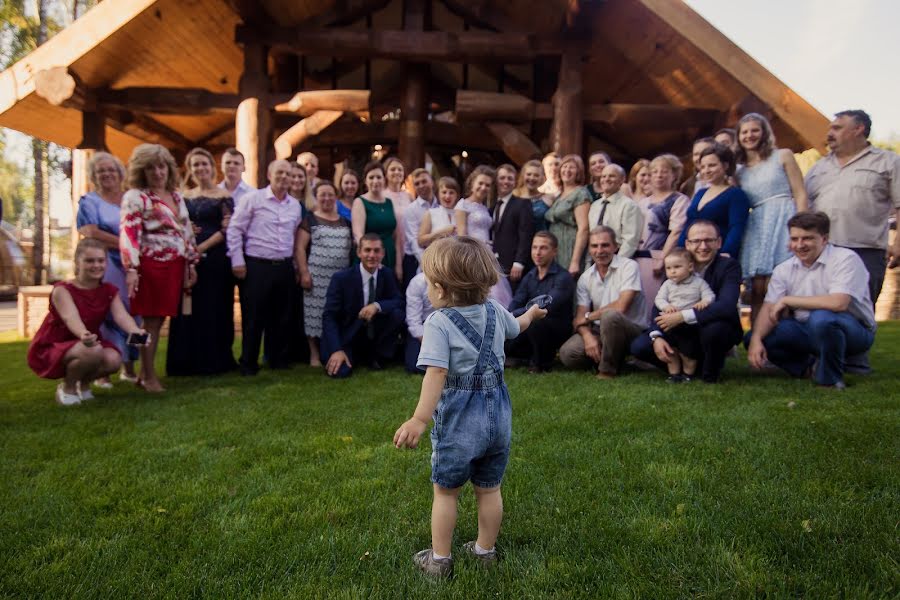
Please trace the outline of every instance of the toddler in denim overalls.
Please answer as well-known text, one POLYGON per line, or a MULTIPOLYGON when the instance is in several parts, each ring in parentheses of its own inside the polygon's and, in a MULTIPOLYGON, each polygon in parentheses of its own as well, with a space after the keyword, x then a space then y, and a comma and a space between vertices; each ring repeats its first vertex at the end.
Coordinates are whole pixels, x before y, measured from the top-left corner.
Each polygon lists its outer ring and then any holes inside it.
POLYGON ((487 298, 491 288, 498 280, 499 267, 494 256, 483 243, 471 237, 444 238, 434 243, 423 254, 422 265, 428 285, 429 298, 436 310, 427 319, 417 366, 426 368, 419 402, 413 417, 400 427, 393 438, 397 447, 415 447, 432 417, 432 478, 434 493, 432 516, 432 548, 416 553, 414 563, 428 575, 449 576, 452 572, 451 548, 458 494, 467 481, 472 481, 477 499, 479 523, 478 539, 463 546, 481 565, 493 565, 497 559, 495 544, 502 519, 501 481, 508 461, 511 432, 511 411, 509 394, 503 379, 503 343, 526 329, 534 319, 544 318, 546 311, 535 306, 516 319, 501 305, 487 298))

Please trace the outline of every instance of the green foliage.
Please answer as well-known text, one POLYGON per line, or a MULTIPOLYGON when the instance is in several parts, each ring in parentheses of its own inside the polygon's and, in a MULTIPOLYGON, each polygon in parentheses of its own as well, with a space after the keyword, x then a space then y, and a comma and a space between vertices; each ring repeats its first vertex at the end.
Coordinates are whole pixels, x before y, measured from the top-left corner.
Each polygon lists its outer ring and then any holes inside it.
POLYGON ((723 385, 666 385, 660 373, 636 373, 612 382, 598 382, 587 373, 507 374, 514 410, 513 451, 504 487, 505 519, 499 542, 501 561, 498 571, 484 574, 460 555, 459 547, 476 534, 475 505, 469 489, 462 493, 455 546, 456 578, 443 584, 426 581, 411 568, 412 553, 429 545, 429 443, 415 451, 398 451, 389 444, 394 430, 413 411, 421 379, 395 370, 359 373, 348 381, 330 381, 308 366, 255 377, 168 378, 168 393, 152 397, 120 383, 87 405, 65 410, 51 403, 55 383, 36 379, 24 365, 25 342, 0 343, 0 473, 0 596, 8 597, 529 598, 896 597, 900 589, 896 519, 900 510, 897 360, 900 326, 892 322, 881 327, 872 357, 875 375, 852 379, 846 393, 823 392, 806 381, 749 373, 744 360, 730 360, 723 385))
POLYGON ((4 158, 5 141, 1 131, 0 133, 0 198, 2 198, 4 220, 11 223, 20 223, 24 226, 30 226, 33 221, 33 182, 29 180, 27 172, 20 166, 4 158))

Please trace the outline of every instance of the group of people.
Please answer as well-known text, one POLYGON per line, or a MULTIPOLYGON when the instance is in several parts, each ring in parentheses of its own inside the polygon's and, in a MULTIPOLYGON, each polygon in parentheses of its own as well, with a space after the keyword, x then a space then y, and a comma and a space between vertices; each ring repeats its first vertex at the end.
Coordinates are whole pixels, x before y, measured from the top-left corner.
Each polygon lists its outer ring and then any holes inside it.
POLYGON ((719 381, 727 354, 743 337, 738 308, 742 283, 749 292, 754 332, 746 338, 752 366, 778 365, 796 376, 812 371, 816 383, 842 388, 844 368, 867 369, 867 352, 875 328, 873 306, 881 287, 888 257, 892 268, 900 259, 900 240, 888 249, 888 217, 900 208, 900 158, 867 143, 871 121, 863 110, 838 112, 827 135, 831 152, 803 177, 791 151, 777 147, 768 119, 754 112, 743 117, 735 128, 694 142, 694 175, 682 183, 683 163, 671 153, 637 161, 628 173, 601 151, 589 155, 586 169, 581 156, 551 154, 523 165, 476 166, 463 182, 418 168, 410 173, 397 157, 369 163, 358 173, 345 167, 332 182, 318 177, 318 159, 311 153, 269 164, 267 187, 257 190, 243 182, 244 156, 230 148, 221 157, 222 180, 217 183, 215 159, 199 147, 185 157, 183 185, 175 161, 165 148, 147 143, 136 148, 126 167, 110 154, 97 153, 89 166, 95 190, 81 199, 76 223, 84 238, 76 255, 76 279, 54 289, 51 313, 32 345, 28 362, 39 375, 61 377, 69 364, 80 364, 58 389, 68 403, 90 394, 90 382, 106 387, 119 365, 107 351, 86 374, 80 357, 91 347, 113 348, 123 367, 120 376, 154 393, 164 390, 153 363, 163 320, 171 318, 166 367, 168 375, 213 374, 236 369, 248 376, 258 373, 260 349, 269 368, 284 368, 301 359, 335 377, 347 377, 359 365, 378 369, 396 359, 417 373, 426 320, 434 310, 421 264, 424 251, 444 238, 474 238, 490 249, 502 275, 490 286, 489 297, 518 317, 536 296, 551 296, 547 316, 505 345, 505 360, 538 372, 552 368, 557 356, 564 367, 593 369, 601 380, 618 376, 628 355, 667 370, 669 382, 719 381), (90 306, 107 310, 103 318, 70 318, 83 290, 116 290, 116 298, 90 306), (232 356, 234 284, 240 293, 242 338, 239 361, 232 356), (846 315, 867 334, 821 335, 818 328, 850 328, 846 315), (98 267, 86 263, 105 249, 103 277, 93 283, 98 267), (125 338, 136 331, 149 333, 146 345, 128 345, 125 338), (820 310, 844 315, 836 321, 820 316, 820 310))

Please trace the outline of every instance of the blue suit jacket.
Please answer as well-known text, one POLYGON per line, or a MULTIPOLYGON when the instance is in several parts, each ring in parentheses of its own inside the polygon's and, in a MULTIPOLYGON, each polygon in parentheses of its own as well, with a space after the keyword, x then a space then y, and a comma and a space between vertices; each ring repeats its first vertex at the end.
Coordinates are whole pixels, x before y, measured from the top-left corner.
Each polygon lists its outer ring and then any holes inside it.
MULTIPOLYGON (((352 340, 364 323, 357 315, 363 307, 363 297, 362 278, 357 264, 336 273, 332 278, 327 291, 323 317, 322 349, 327 348, 332 352, 343 347, 352 340)), ((404 301, 392 269, 381 266, 377 272, 376 287, 376 300, 381 308, 381 312, 386 314, 395 311, 403 311, 404 301)))

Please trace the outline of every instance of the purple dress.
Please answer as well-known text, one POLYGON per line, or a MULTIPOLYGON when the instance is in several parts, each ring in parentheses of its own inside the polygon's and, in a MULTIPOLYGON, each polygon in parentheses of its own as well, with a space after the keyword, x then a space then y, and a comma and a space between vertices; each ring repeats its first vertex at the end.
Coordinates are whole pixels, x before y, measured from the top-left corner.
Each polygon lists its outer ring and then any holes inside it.
POLYGON ((490 235, 493 221, 489 211, 485 205, 466 199, 462 199, 455 205, 455 210, 467 212, 467 235, 475 238, 491 246, 490 235))

